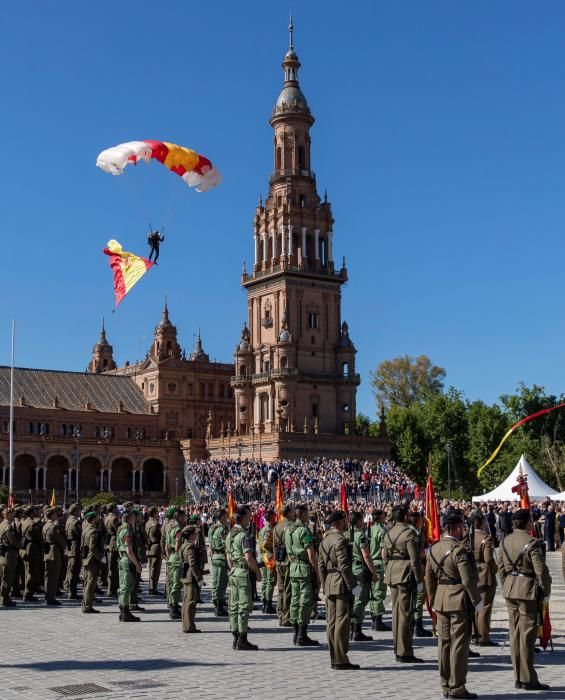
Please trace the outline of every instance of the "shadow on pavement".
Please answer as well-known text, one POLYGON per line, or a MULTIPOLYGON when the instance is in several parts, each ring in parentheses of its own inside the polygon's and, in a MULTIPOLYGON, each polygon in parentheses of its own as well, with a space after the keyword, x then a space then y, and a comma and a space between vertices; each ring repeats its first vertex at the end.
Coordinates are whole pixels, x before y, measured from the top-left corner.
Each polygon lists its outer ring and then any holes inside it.
POLYGON ((147 659, 106 659, 82 661, 73 659, 54 661, 0 664, 0 668, 19 668, 44 672, 57 671, 71 671, 76 670, 80 671, 99 670, 137 670, 141 671, 154 670, 160 671, 170 669, 195 666, 202 667, 244 666, 253 664, 240 663, 213 662, 183 661, 163 658, 147 659))

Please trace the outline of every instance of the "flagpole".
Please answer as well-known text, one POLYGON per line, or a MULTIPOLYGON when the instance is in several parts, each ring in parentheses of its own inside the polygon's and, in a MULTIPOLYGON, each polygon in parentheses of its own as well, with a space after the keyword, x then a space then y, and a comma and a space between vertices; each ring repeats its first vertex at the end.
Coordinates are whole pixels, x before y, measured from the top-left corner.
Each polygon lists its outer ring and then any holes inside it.
POLYGON ((14 465, 13 461, 14 423, 14 373, 15 351, 15 329, 16 323, 14 319, 12 322, 11 345, 11 361, 10 384, 10 399, 9 422, 9 500, 13 501, 13 473, 14 465))

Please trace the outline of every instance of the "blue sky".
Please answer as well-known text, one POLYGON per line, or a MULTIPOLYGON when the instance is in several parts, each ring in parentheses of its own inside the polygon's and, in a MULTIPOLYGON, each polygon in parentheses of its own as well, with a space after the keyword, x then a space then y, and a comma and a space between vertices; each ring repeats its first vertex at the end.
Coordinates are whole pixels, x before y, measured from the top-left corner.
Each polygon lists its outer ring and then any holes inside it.
MULTIPOLYGON (((182 342, 189 351, 199 326, 209 354, 229 362, 247 310, 239 279, 242 261, 252 262, 252 218, 259 193, 266 191, 272 164, 272 133, 267 121, 282 81, 281 62, 287 43, 288 3, 259 1, 200 3, 172 0, 159 5, 145 0, 89 3, 20 0, 3 6, 0 22, 0 59, 3 95, 0 194, 4 260, 0 331, 0 362, 8 363, 10 319, 18 319, 17 365, 83 370, 104 317, 119 363, 144 355, 166 296, 182 342), (209 155, 225 175, 221 188, 199 195, 152 166, 130 178, 114 178, 95 168, 96 153, 109 146, 139 137, 172 140, 209 155), (114 315, 110 271, 100 250, 111 236, 143 254, 148 217, 167 228, 161 260, 114 315)), ((553 393, 563 392, 565 334, 563 304, 565 64, 563 58, 565 5, 557 0, 536 4, 520 0, 357 2, 294 0, 295 46, 302 62, 301 83, 317 121, 312 131, 314 168, 321 192, 326 187, 335 213, 335 257, 346 256, 351 280, 344 290, 343 313, 358 349, 358 368, 363 378, 358 409, 374 413, 368 373, 383 359, 422 352, 447 369, 447 383, 463 389, 468 397, 492 401, 521 382, 542 384, 553 393)))

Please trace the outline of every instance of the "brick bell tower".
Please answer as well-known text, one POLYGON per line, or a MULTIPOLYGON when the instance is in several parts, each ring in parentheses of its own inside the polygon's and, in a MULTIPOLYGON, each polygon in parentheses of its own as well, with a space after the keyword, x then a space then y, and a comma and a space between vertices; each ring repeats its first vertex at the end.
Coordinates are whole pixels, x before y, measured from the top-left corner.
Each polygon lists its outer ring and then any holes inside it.
POLYGON ((348 278, 344 260, 338 271, 334 263, 332 210, 326 195, 321 199, 317 191, 315 175, 312 169, 310 129, 315 122, 298 81, 300 63, 293 45, 292 18, 289 27, 289 47, 283 61, 284 83, 269 122, 274 132, 274 168, 269 183, 269 194, 264 204, 260 201, 254 217, 254 262, 252 274, 243 273, 242 284, 248 295, 248 318, 235 354, 236 375, 232 380, 236 402, 235 430, 240 435, 304 432, 331 435, 353 434, 356 414, 356 389, 360 381, 355 371, 355 348, 341 314, 341 288, 348 278))

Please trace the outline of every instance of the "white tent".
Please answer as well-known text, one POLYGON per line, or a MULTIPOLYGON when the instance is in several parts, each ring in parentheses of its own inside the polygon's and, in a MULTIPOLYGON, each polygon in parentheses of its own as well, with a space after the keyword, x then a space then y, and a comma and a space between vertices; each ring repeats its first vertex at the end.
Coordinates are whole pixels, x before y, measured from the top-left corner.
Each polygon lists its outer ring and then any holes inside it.
POLYGON ((565 490, 564 492, 554 495, 550 496, 550 500, 557 502, 565 502, 565 490))
POLYGON ((528 489, 530 498, 533 501, 545 499, 547 497, 554 497, 558 495, 556 491, 546 484, 536 473, 526 459, 523 453, 521 457, 514 469, 504 482, 492 491, 483 495, 473 496, 472 502, 493 501, 512 501, 519 500, 518 494, 512 492, 512 488, 518 484, 517 480, 521 467, 522 472, 527 478, 528 489))

